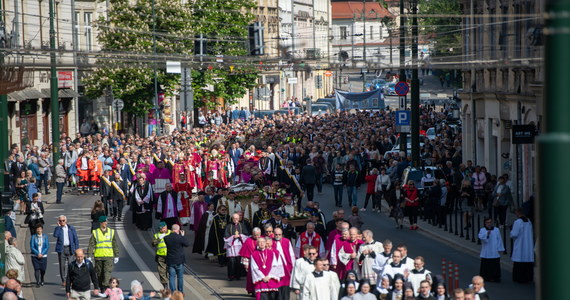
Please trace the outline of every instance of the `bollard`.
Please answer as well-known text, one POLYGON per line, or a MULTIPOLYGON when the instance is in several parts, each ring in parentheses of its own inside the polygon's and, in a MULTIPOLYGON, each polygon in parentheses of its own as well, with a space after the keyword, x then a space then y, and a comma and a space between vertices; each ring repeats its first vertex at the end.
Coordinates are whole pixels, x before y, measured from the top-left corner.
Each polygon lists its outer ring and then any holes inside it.
POLYGON ((453 262, 449 261, 448 264, 448 286, 453 286, 454 281, 453 274, 453 262))
POLYGON ((454 277, 455 282, 454 283, 454 289, 460 288, 459 287, 459 269, 458 264, 455 264, 454 266, 455 270, 454 277))
MULTIPOLYGON (((478 215, 478 231, 481 227, 481 215, 478 215)), ((481 241, 478 237, 478 241, 477 244, 480 245, 481 245, 481 241)))
MULTIPOLYGON (((441 221, 445 224, 443 224, 444 226, 444 231, 448 231, 447 218, 447 211, 446 211, 445 211, 443 215, 443 216, 442 220, 439 221, 441 221)), ((446 207, 445 209, 446 210, 446 207)))
POLYGON ((508 253, 506 245, 506 232, 507 226, 505 225, 507 224, 503 225, 503 243, 505 250, 503 254, 506 255, 508 255, 508 253))
POLYGON ((447 278, 446 275, 446 269, 447 263, 445 258, 442 258, 442 263, 441 261, 442 267, 442 273, 443 281, 445 282, 447 278))
POLYGON ((452 233, 453 233, 453 211, 454 210, 450 211, 449 216, 449 232, 452 233))
POLYGON ((460 234, 458 232, 458 211, 455 211, 455 235, 456 235, 460 234))
POLYGON ((463 224, 464 214, 463 212, 460 217, 460 237, 463 238, 464 236, 464 228, 463 224))
POLYGON ((472 234, 471 233, 472 238, 471 241, 475 243, 475 216, 473 213, 471 221, 471 232, 472 234))
POLYGON ((473 215, 473 213, 470 213, 466 214, 466 224, 465 229, 466 233, 465 234, 465 238, 466 240, 470 240, 470 235, 469 233, 470 229, 470 225, 471 215, 473 215))

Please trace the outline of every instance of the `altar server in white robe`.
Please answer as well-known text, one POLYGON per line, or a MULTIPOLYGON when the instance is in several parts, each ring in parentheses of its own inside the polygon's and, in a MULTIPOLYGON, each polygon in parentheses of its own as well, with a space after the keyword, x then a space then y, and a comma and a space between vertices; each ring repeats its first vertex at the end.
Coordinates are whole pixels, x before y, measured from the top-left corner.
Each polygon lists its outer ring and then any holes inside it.
POLYGON ((338 277, 335 273, 324 271, 325 259, 320 259, 315 262, 315 270, 306 276, 305 280, 305 284, 302 291, 302 300, 338 300, 340 283, 339 282, 338 277))
POLYGON ((505 251, 500 232, 498 228, 493 226, 493 219, 486 217, 484 222, 484 226, 480 231, 478 236, 482 244, 480 255, 481 259, 480 271, 479 275, 483 277, 485 281, 496 282, 500 282, 501 278, 500 258, 501 252, 505 251))
POLYGON ((533 233, 533 226, 530 220, 524 215, 523 211, 519 208, 515 212, 518 218, 513 224, 510 236, 514 241, 512 253, 513 269, 513 281, 520 283, 529 283, 533 281, 534 273, 534 261, 535 259, 533 233))

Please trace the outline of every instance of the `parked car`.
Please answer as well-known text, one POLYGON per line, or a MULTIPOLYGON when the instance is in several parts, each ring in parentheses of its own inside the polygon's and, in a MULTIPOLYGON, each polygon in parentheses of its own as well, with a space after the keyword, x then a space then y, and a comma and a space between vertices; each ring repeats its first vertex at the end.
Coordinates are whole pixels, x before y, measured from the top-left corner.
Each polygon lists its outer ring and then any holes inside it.
POLYGON ((329 104, 334 111, 336 108, 336 99, 334 98, 320 98, 314 103, 319 104, 329 104))
POLYGON ((253 115, 257 118, 264 119, 262 118, 267 117, 270 119, 272 118, 275 112, 274 110, 257 110, 253 112, 253 115))
POLYGON ((396 83, 389 83, 385 85, 383 93, 386 95, 397 95, 395 91, 395 87, 396 83))
POLYGON ((386 80, 382 79, 376 79, 371 82, 371 87, 375 89, 379 89, 383 91, 387 83, 386 80))
POLYGON ((432 170, 432 173, 436 179, 446 179, 444 172, 440 169, 436 167, 432 166, 426 166, 422 168, 407 167, 404 171, 402 175, 402 179, 401 184, 404 185, 410 180, 412 180, 415 182, 415 186, 421 193, 424 188, 421 181, 425 174, 425 170, 430 169, 432 170))
POLYGON ((430 140, 434 140, 436 137, 437 136, 436 131, 434 127, 430 127, 432 128, 428 128, 428 130, 426 132, 426 137, 430 140))
POLYGON ((312 105, 311 106, 311 115, 313 116, 318 115, 322 115, 327 113, 331 113, 331 110, 329 105, 321 104, 314 104, 312 105))

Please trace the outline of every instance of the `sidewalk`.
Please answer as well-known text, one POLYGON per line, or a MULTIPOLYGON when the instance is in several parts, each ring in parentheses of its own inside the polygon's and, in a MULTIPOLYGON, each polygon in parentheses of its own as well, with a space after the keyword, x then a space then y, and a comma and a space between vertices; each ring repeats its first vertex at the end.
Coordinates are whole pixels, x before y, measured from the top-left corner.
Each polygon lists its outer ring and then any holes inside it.
MULTIPOLYGON (((445 243, 474 257, 479 258, 481 246, 477 236, 483 225, 484 218, 488 215, 486 211, 474 212, 474 223, 466 230, 466 224, 461 225, 461 220, 462 216, 459 212, 455 221, 455 212, 452 216, 452 225, 447 227, 442 226, 432 225, 426 220, 418 219, 419 232, 428 237, 445 243), (453 232, 449 232, 451 228, 453 232)), ((507 212, 506 226, 500 229, 506 251, 507 255, 502 256, 501 265, 504 270, 511 272, 513 267, 513 263, 510 257, 512 246, 511 240, 509 237, 510 230, 508 228, 516 218, 512 212, 507 212)), ((389 212, 388 204, 382 200, 382 213, 388 216, 389 212)), ((404 231, 410 226, 407 216, 404 219, 404 231)), ((447 215, 446 221, 449 222, 449 215, 447 215)))
MULTIPOLYGON (((36 299, 32 289, 34 278, 34 271, 31 260, 30 240, 31 236, 28 227, 24 222, 26 215, 24 214, 20 215, 16 214, 16 221, 14 225, 17 231, 17 239, 18 249, 20 249, 25 258, 25 279, 22 286, 23 297, 28 300, 34 300, 36 299)), ((47 209, 56 203, 56 189, 52 188, 49 195, 42 194, 42 199, 41 199, 45 209, 47 209)), ((50 236, 51 236, 51 232, 44 232, 50 236)), ((64 192, 64 196, 68 193, 64 192)), ((50 255, 52 250, 50 249, 50 255)), ((64 190, 68 188, 64 188, 64 190)))

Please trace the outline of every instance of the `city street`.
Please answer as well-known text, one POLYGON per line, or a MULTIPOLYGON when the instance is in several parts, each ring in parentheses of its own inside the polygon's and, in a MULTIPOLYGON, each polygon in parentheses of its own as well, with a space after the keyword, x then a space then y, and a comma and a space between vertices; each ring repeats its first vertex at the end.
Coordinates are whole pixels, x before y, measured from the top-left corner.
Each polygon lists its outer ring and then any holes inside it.
MULTIPOLYGON (((460 242, 435 238, 439 235, 444 237, 453 235, 431 226, 415 231, 396 229, 393 220, 388 218, 385 210, 380 214, 369 211, 361 213, 365 222, 362 228, 374 230, 376 240, 390 239, 394 245, 405 243, 408 247, 410 257, 421 255, 426 259, 426 268, 436 274, 441 274, 441 260, 444 258, 459 265, 460 279, 460 287, 467 287, 472 276, 478 273, 480 259, 470 251, 465 251, 465 248, 478 249, 477 245, 468 241, 460 242)), ((146 291, 160 290, 161 286, 157 277, 153 251, 150 245, 151 236, 154 231, 142 232, 127 221, 122 223, 110 221, 109 227, 116 229, 120 242, 120 262, 115 265, 113 276, 120 278, 122 290, 128 292, 130 281, 136 279, 142 282, 146 291)), ((244 290, 245 280, 228 282, 226 278, 226 268, 219 267, 217 262, 209 262, 200 255, 191 253, 191 246, 186 251, 188 261, 185 279, 185 289, 193 295, 190 299, 249 299, 244 290)), ((94 196, 75 196, 67 193, 64 197, 65 205, 46 204, 46 233, 51 234, 56 224, 56 217, 62 214, 67 216, 70 224, 77 228, 81 247, 86 247, 89 239, 90 221, 90 212, 92 204, 98 197, 94 196)), ((46 285, 40 288, 25 288, 26 299, 63 299, 65 292, 60 280, 56 253, 52 252, 49 256, 46 285)), ((487 283, 486 287, 493 299, 534 299, 534 285, 521 285, 512 282, 510 270, 503 269, 502 283, 487 283)), ((316 194, 315 200, 319 202, 328 219, 333 209, 332 188, 325 186, 322 194, 316 194)), ((33 276, 33 270, 28 259, 27 277, 33 276)), ((360 187, 359 204, 361 205, 364 198, 363 187, 360 187)), ((20 236, 20 244, 25 241, 27 254, 29 235, 24 239, 20 236)), ((27 228, 19 228, 19 235, 29 234, 27 228)), ((503 256, 501 260, 510 261, 509 256, 503 256)), ((193 234, 188 234, 189 239, 193 242, 193 234)), ((52 251, 54 241, 50 239, 52 251)), ((347 213, 349 208, 345 205, 344 209, 347 213)), ((126 220, 131 220, 128 213, 126 220)))

